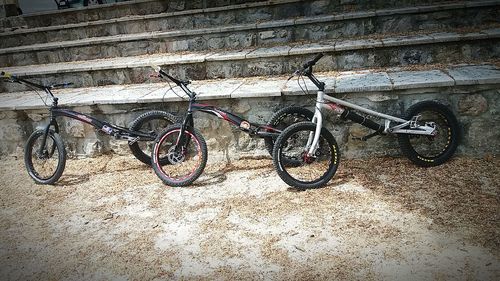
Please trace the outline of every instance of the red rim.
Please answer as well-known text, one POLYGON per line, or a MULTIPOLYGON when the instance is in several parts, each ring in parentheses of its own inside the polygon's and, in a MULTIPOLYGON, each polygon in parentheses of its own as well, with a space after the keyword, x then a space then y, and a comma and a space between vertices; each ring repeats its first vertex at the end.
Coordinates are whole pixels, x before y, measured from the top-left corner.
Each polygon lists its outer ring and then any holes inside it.
MULTIPOLYGON (((198 167, 201 160, 201 156, 199 159, 192 172, 185 176, 179 179, 175 178, 173 178, 167 175, 160 165, 158 159, 159 159, 158 150, 161 145, 167 137, 173 133, 181 131, 180 130, 180 128, 171 131, 163 136, 160 140, 155 146, 154 153, 154 159, 153 159, 155 164, 158 169, 165 177, 174 182, 181 182, 190 177, 195 173, 197 167, 198 167)), ((190 138, 195 140, 199 153, 198 151, 197 155, 199 155, 201 151, 200 144, 197 138, 190 132, 186 130, 185 133, 189 134, 190 138)))

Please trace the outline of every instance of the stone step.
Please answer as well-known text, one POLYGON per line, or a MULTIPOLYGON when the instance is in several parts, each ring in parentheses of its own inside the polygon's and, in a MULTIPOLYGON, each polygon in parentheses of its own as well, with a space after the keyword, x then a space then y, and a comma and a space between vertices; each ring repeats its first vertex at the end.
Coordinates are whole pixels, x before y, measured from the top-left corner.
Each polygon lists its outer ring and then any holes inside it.
MULTIPOLYGON (((257 48, 223 52, 196 52, 176 54, 163 54, 61 63, 2 68, 2 70, 21 76, 36 78, 46 84, 72 82, 77 87, 84 87, 117 84, 147 83, 151 64, 163 66, 166 71, 179 78, 195 80, 257 76, 279 75, 292 73, 302 62, 308 60, 316 53, 322 52, 326 55, 316 66, 317 71, 345 70, 364 68, 418 65, 433 63, 458 63, 470 61, 486 61, 498 59, 500 52, 498 45, 500 37, 500 27, 469 33, 436 33, 389 37, 381 39, 370 39, 350 40, 282 46, 267 48, 257 48)), ((1 83, 2 92, 19 91, 19 85, 1 83)))
MULTIPOLYGON (((71 41, 80 39, 127 34, 136 34, 139 40, 144 39, 144 35, 138 33, 175 31, 247 24, 253 23, 250 29, 258 29, 256 22, 287 19, 307 16, 322 15, 327 15, 331 17, 308 18, 287 22, 287 25, 329 23, 352 25, 357 20, 370 18, 370 21, 358 23, 355 29, 362 29, 356 33, 361 34, 362 30, 377 24, 384 25, 386 29, 397 29, 393 32, 404 31, 408 29, 421 29, 453 27, 458 25, 470 27, 485 23, 498 21, 499 11, 495 7, 500 5, 500 1, 491 1, 463 2, 434 5, 418 6, 395 9, 381 9, 370 11, 345 13, 332 15, 331 10, 315 7, 313 1, 286 0, 259 2, 221 7, 137 16, 128 16, 114 19, 94 21, 63 25, 56 25, 17 30, 10 32, 0 33, 3 48, 10 47, 31 45, 52 42, 71 41), (389 20, 389 16, 400 16, 389 20), (466 22, 456 21, 460 18, 466 22), (381 18, 376 21, 375 16, 381 18)), ((82 46, 88 45, 88 41, 81 41, 82 46)), ((133 41, 135 37, 128 37, 126 41, 133 41)), ((175 37, 183 35, 174 33, 175 37)), ((44 48, 55 48, 49 45, 44 48)), ((161 37, 169 37, 167 33, 161 37)), ((154 38, 162 35, 156 34, 154 38)), ((74 41, 71 46, 76 46, 74 41)), ((97 40, 92 44, 98 44, 97 40)))
POLYGON ((208 28, 151 32, 97 37, 75 40, 55 42, 0 49, 0 65, 7 66, 41 64, 80 60, 88 60, 104 58, 134 56, 146 54, 181 52, 185 51, 224 50, 271 46, 278 44, 286 44, 301 41, 317 41, 373 35, 385 35, 389 33, 408 32, 434 29, 447 30, 464 27, 474 28, 493 23, 499 25, 500 10, 491 7, 500 7, 500 3, 489 1, 476 3, 476 8, 463 8, 465 4, 452 4, 393 9, 378 10, 370 12, 360 12, 297 18, 292 19, 269 21, 259 23, 232 25, 208 28))
POLYGON ((22 29, 0 33, 0 38, 4 47, 10 47, 34 44, 75 40, 96 37, 159 31, 166 31, 196 29, 225 25, 252 23, 268 20, 276 20, 310 15, 325 14, 328 10, 311 8, 312 1, 288 0, 276 0, 274 1, 264 1, 242 4, 210 8, 142 15, 129 15, 118 18, 83 22, 63 25, 55 25, 22 29))
POLYGON ((194 1, 178 0, 132 0, 129 1, 75 8, 59 10, 53 10, 13 17, 4 18, 0 20, 0 24, 5 30, 21 28, 29 28, 46 27, 103 20, 109 20, 132 15, 144 15, 157 14, 167 12, 195 10, 256 2, 265 1, 263 0, 242 0, 218 1, 192 0, 194 1))
MULTIPOLYGON (((189 1, 183 0, 136 0, 102 5, 98 5, 75 9, 56 10, 14 17, 0 19, 0 27, 4 27, 4 31, 10 28, 32 28, 53 26, 86 22, 115 19, 132 15, 151 15, 160 13, 208 9, 227 6, 238 5, 251 5, 255 2, 263 2, 267 0, 230 0, 218 1, 196 0, 189 1)), ((424 1, 414 0, 373 1, 359 0, 331 0, 327 1, 323 0, 304 0, 301 2, 311 2, 311 9, 320 13, 324 10, 336 12, 336 13, 350 11, 362 11, 393 7, 402 7, 415 6, 423 4, 437 4, 451 2, 448 0, 428 0, 424 1)), ((287 0, 272 0, 269 2, 282 2, 287 0)), ((468 1, 472 3, 476 1, 468 1)))
MULTIPOLYGON (((428 70, 401 70, 397 68, 378 70, 347 71, 334 73, 330 72, 316 72, 318 79, 326 84, 325 92, 329 94, 342 93, 352 93, 371 92, 375 94, 366 98, 378 101, 394 91, 413 89, 450 87, 457 86, 486 85, 500 85, 500 66, 492 64, 468 65, 457 65, 439 66, 440 70, 433 66, 424 67, 428 70)), ((59 98, 59 106, 70 107, 104 105, 167 102, 175 102, 185 100, 186 96, 180 89, 170 90, 170 85, 166 81, 150 84, 141 84, 119 85, 73 89, 71 88, 54 90, 55 95, 59 98)), ((188 87, 197 93, 199 100, 252 98, 284 96, 305 94, 298 84, 296 79, 289 80, 285 77, 260 77, 193 81, 188 87)), ((43 101, 34 91, 0 93, 0 111, 17 110, 31 110, 47 108, 43 101)), ((306 79, 306 86, 300 85, 308 89, 310 94, 315 94, 317 89, 310 81, 306 79)))

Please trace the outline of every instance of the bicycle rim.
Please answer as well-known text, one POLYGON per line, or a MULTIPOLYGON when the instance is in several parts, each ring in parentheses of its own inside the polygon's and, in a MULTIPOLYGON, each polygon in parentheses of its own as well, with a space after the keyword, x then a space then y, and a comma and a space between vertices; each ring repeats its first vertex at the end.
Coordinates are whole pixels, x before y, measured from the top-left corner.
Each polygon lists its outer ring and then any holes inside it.
POLYGON ((186 130, 184 133, 187 138, 187 145, 183 148, 181 148, 176 145, 180 132, 180 128, 169 131, 164 135, 163 135, 156 146, 154 153, 156 159, 168 159, 168 161, 157 161, 156 165, 162 176, 165 180, 175 183, 179 183, 187 181, 191 178, 196 176, 198 169, 202 163, 203 158, 201 145, 199 140, 190 132, 186 130))
POLYGON ((452 136, 452 129, 446 118, 438 112, 429 109, 419 112, 420 117, 418 121, 418 125, 423 125, 427 122, 434 122, 436 126, 436 130, 437 134, 434 136, 410 135, 408 136, 410 145, 419 156, 424 159, 433 159, 438 158, 445 153, 451 144, 452 136))
POLYGON ((309 145, 307 146, 309 135, 314 132, 315 128, 311 127, 295 131, 283 140, 284 145, 279 148, 278 157, 278 161, 283 171, 292 179, 298 183, 293 185, 299 187, 303 184, 313 184, 321 182, 328 178, 332 170, 336 170, 338 163, 338 152, 336 146, 331 144, 321 133, 317 150, 313 156, 308 156, 309 145))
POLYGON ((35 177, 41 180, 47 180, 51 178, 56 174, 59 163, 60 155, 62 153, 57 146, 53 135, 50 133, 46 140, 45 148, 40 155, 40 149, 43 139, 43 134, 39 134, 35 139, 30 147, 29 156, 30 154, 29 163, 30 167, 35 177))

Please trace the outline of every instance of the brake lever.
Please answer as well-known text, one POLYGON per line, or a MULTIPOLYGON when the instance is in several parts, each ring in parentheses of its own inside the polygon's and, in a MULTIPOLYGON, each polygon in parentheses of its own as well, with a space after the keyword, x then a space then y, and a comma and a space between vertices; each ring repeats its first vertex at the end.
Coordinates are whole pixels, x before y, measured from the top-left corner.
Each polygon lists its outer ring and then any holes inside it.
POLYGON ((299 69, 297 69, 287 80, 287 82, 293 78, 295 76, 300 76, 302 71, 299 69))

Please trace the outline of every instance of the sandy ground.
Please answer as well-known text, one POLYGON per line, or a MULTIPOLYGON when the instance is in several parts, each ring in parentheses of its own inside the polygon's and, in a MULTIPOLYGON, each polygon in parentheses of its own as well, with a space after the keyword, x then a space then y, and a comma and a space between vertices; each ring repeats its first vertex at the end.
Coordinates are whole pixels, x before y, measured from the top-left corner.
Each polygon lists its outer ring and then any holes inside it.
POLYGON ((191 188, 173 188, 164 186, 149 168, 130 157, 107 155, 92 159, 68 160, 66 170, 57 186, 35 185, 28 176, 20 159, 3 158, 0 164, 0 280, 128 280, 205 279, 352 280, 500 280, 500 160, 496 158, 480 159, 456 158, 443 166, 427 169, 415 167, 405 159, 383 158, 368 160, 344 160, 335 177, 327 187, 315 190, 301 191, 288 188, 275 173, 270 160, 242 159, 226 167, 207 166, 208 170, 191 188))

